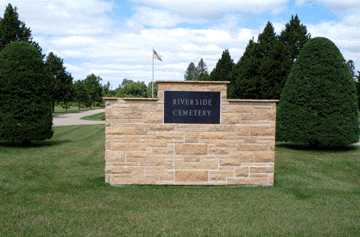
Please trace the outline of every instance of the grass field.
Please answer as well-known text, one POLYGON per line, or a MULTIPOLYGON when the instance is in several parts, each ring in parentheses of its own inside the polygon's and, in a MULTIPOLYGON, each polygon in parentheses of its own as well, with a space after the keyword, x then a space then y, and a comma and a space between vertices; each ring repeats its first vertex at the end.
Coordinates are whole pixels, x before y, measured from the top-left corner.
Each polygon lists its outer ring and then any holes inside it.
POLYGON ((99 121, 103 121, 102 117, 103 118, 105 118, 105 112, 101 113, 100 113, 88 116, 83 117, 80 119, 88 120, 99 121))
POLYGON ((54 136, 51 140, 35 143, 34 147, 22 147, 9 143, 0 142, 0 236, 176 236, 360 236, 360 147, 335 150, 310 151, 300 145, 276 144, 275 187, 230 187, 140 186, 113 187, 104 184, 104 125, 86 125, 80 126, 54 127, 54 136))

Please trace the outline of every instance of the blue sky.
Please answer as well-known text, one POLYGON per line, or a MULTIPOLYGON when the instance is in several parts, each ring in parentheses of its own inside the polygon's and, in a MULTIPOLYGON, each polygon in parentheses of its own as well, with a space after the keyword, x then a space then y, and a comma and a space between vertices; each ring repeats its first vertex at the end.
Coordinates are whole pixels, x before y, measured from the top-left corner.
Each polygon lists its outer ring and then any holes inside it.
POLYGON ((185 71, 191 61, 197 64, 202 57, 208 67, 209 73, 214 68, 224 49, 228 49, 235 64, 240 59, 250 39, 259 35, 269 20, 278 34, 285 28, 285 24, 290 21, 292 15, 297 14, 312 37, 320 36, 329 38, 337 45, 346 60, 352 59, 355 63, 356 69, 360 71, 360 0, 251 0, 229 0, 225 1, 209 0, 119 0, 64 0, 28 1, 22 0, 4 1, 0 0, 0 8, 3 14, 6 6, 9 2, 18 8, 20 19, 31 29, 34 40, 38 42, 46 55, 51 51, 63 59, 68 72, 72 74, 75 80, 81 80, 91 73, 101 77, 104 85, 109 80, 113 89, 117 88, 124 78, 140 81, 150 82, 152 78, 152 47, 163 56, 163 62, 155 61, 155 80, 183 80, 185 71))

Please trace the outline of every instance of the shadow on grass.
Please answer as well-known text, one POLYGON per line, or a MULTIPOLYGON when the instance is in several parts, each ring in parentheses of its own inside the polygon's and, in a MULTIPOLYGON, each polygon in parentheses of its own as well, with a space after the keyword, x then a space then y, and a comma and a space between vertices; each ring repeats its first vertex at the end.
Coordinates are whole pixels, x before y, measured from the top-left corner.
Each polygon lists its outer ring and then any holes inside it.
POLYGON ((105 184, 105 177, 104 175, 102 176, 91 178, 87 178, 85 184, 87 185, 85 186, 92 187, 98 187, 109 186, 105 184))
POLYGON ((21 142, 20 142, 0 141, 0 147, 13 147, 22 148, 41 147, 47 147, 59 145, 70 142, 72 142, 71 140, 67 140, 57 141, 51 140, 49 141, 35 141, 29 144, 24 144, 21 142))
POLYGON ((332 152, 343 152, 354 151, 360 148, 359 146, 353 145, 342 147, 344 146, 336 146, 332 147, 326 146, 320 146, 316 148, 310 148, 308 144, 304 144, 286 143, 278 143, 277 142, 276 147, 288 148, 289 149, 296 150, 313 151, 332 152))

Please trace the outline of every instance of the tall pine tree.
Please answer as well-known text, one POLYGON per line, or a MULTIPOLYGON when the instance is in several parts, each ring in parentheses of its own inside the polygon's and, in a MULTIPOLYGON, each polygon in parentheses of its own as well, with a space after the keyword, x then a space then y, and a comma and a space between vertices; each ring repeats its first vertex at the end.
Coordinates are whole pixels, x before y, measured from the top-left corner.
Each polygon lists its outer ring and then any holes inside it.
POLYGON ((278 76, 282 78, 282 88, 283 88, 288 77, 292 67, 300 52, 300 51, 306 43, 306 42, 310 40, 311 36, 307 31, 306 26, 300 23, 300 19, 296 14, 294 18, 293 14, 290 21, 290 22, 285 25, 285 29, 280 33, 279 40, 282 46, 282 50, 281 67, 282 71, 280 75, 278 76))
POLYGON ((201 60, 200 60, 196 69, 197 69, 197 72, 200 76, 200 74, 205 73, 203 74, 207 73, 207 69, 208 69, 206 64, 201 57, 201 60))
POLYGON ((197 75, 198 73, 197 80, 200 81, 206 81, 210 80, 210 77, 207 70, 208 69, 206 64, 201 57, 201 60, 200 60, 196 69, 197 75))
POLYGON ((258 37, 257 43, 255 43, 253 39, 249 41, 249 43, 243 55, 240 60, 233 69, 233 73, 229 75, 229 80, 235 82, 233 87, 229 91, 230 98, 255 99, 262 99, 279 98, 281 90, 279 84, 278 76, 280 65, 280 51, 278 39, 274 31, 274 28, 270 22, 268 22, 262 33, 258 37))
POLYGON ((358 71, 358 75, 355 82, 356 92, 357 90, 358 101, 359 111, 360 109, 360 71, 358 71))
POLYGON ((216 66, 210 74, 210 80, 213 81, 227 81, 227 77, 228 75, 231 71, 234 64, 233 60, 232 60, 229 52, 226 48, 224 52, 223 50, 222 56, 218 61, 218 62, 216 65, 216 66))
MULTIPOLYGON (((25 23, 19 20, 19 16, 17 12, 17 8, 15 6, 14 9, 10 3, 9 3, 5 10, 3 18, 0 19, 0 51, 4 49, 6 46, 12 42, 19 41, 26 41, 30 43, 35 46, 40 53, 42 52, 41 47, 37 43, 32 40, 31 34, 31 30, 25 26, 25 23)), ((44 55, 41 56, 44 57, 44 55)))
POLYGON ((229 94, 230 98, 267 99, 279 99, 283 88, 292 66, 304 44, 308 41, 310 37, 304 25, 300 24, 300 19, 296 16, 292 16, 291 21, 286 26, 279 37, 274 33, 274 28, 270 22, 268 22, 262 33, 258 37, 257 44, 251 39, 243 55, 238 62, 229 76, 229 80, 235 82, 231 89, 229 94))
POLYGON ((280 98, 280 94, 283 87, 282 80, 279 76, 281 72, 281 50, 278 39, 273 26, 269 21, 263 31, 264 32, 259 35, 258 40, 258 48, 259 62, 258 77, 260 81, 260 94, 259 98, 264 99, 276 99, 280 98))
POLYGON ((254 99, 258 99, 260 94, 260 80, 258 80, 259 57, 258 52, 258 44, 252 38, 248 44, 243 55, 240 59, 238 63, 234 66, 232 72, 228 76, 228 80, 235 82, 229 87, 228 97, 231 98, 254 99))
POLYGON ((191 62, 188 67, 184 75, 184 77, 185 81, 190 80, 195 80, 197 79, 196 70, 195 64, 192 62, 191 62))

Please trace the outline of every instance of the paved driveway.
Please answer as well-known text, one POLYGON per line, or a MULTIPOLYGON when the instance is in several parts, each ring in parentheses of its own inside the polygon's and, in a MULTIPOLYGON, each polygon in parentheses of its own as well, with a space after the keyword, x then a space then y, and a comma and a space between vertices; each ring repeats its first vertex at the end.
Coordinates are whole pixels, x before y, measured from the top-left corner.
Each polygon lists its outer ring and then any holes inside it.
POLYGON ((105 124, 105 121, 98 121, 82 120, 79 118, 91 115, 100 113, 105 112, 105 109, 99 109, 97 110, 93 110, 77 113, 72 113, 64 115, 60 115, 53 117, 53 126, 61 126, 80 125, 84 125, 101 124, 105 124))

